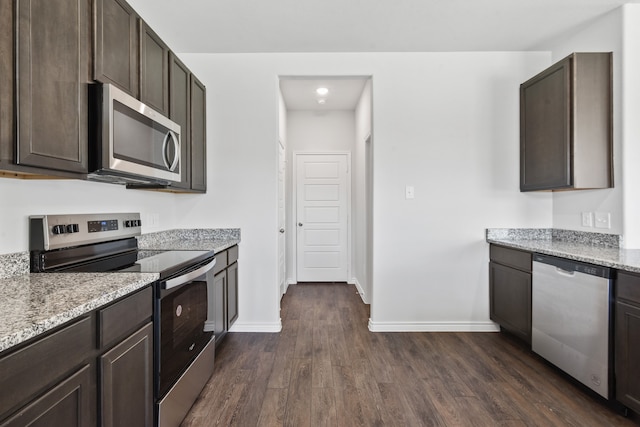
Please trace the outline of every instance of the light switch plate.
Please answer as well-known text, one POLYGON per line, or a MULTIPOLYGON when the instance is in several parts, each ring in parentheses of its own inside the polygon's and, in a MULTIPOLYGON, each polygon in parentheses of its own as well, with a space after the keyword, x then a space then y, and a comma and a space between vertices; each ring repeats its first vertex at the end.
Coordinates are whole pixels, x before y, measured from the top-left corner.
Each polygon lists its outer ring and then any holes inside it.
POLYGON ((408 199, 414 199, 415 194, 413 186, 406 186, 405 191, 405 198, 408 199))
POLYGON ((595 228, 609 229, 611 228, 611 224, 610 213, 606 212, 595 212, 595 228))

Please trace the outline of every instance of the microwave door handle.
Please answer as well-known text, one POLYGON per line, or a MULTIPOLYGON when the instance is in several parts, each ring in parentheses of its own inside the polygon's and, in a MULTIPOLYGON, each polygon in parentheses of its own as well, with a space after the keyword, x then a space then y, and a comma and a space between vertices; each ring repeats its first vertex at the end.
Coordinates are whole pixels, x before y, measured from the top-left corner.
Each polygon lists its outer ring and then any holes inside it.
POLYGON ((216 264, 216 259, 214 258, 211 262, 197 269, 186 274, 166 281, 163 287, 165 289, 171 289, 186 283, 204 274, 212 269, 216 264))
POLYGON ((180 156, 180 145, 177 136, 173 131, 168 130, 163 141, 162 151, 163 155, 163 161, 166 168, 170 171, 174 171, 177 166, 179 162, 180 156), (167 147, 170 138, 174 147, 174 159, 169 159, 167 155, 167 147))

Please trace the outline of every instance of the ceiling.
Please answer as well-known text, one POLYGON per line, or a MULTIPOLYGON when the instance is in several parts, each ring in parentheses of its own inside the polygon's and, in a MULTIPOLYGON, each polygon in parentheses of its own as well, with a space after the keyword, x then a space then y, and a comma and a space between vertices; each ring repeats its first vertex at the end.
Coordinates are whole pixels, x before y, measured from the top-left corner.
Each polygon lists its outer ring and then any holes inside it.
POLYGON ((359 78, 355 77, 316 77, 312 78, 286 77, 281 77, 280 82, 280 86, 284 101, 288 110, 354 110, 356 107, 368 78, 366 77, 359 78), (320 87, 328 88, 329 92, 323 96, 318 95, 315 90, 320 87), (323 98, 325 102, 322 104, 317 101, 323 98))
POLYGON ((177 53, 333 52, 388 52, 507 51, 537 50, 548 40, 587 24, 592 20, 626 3, 640 3, 639 0, 183 0, 129 0, 129 2, 177 53))
MULTIPOLYGON (((468 51, 520 51, 545 50, 545 43, 574 31, 626 3, 640 3, 640 0, 268 0, 127 0, 175 52, 182 53, 262 53, 285 52, 445 52, 468 51)), ((291 109, 326 109, 352 102, 351 109, 355 106, 352 93, 362 89, 362 80, 330 82, 337 87, 324 106, 317 104, 313 90, 326 80, 308 80, 285 80, 282 85, 286 104, 291 109), (337 99, 346 90, 345 99, 337 99)))

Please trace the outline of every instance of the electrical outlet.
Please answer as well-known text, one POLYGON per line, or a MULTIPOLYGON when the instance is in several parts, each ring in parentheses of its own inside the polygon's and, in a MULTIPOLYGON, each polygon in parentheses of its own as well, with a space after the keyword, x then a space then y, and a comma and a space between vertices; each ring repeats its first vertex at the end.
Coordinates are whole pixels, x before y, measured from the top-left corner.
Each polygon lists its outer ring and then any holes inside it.
POLYGON ((606 212, 595 212, 595 228, 609 229, 611 228, 611 224, 610 213, 606 212))
POLYGON ((591 212, 582 212, 581 215, 581 222, 583 227, 593 227, 593 213, 591 212))
POLYGON ((160 224, 159 213, 151 213, 146 216, 146 220, 143 221, 143 226, 144 226, 149 229, 158 228, 160 224))

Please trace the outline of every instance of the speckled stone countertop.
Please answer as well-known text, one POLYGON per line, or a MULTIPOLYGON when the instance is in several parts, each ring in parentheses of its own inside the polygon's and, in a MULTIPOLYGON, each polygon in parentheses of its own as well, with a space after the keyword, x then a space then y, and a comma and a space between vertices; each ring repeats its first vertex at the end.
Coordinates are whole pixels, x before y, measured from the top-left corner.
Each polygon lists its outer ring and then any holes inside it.
MULTIPOLYGON (((160 275, 147 273, 53 273, 29 274, 29 252, 0 255, 0 352, 83 315, 116 299, 131 293, 157 280, 160 275)), ((240 229, 178 229, 146 234, 139 237, 138 241, 140 250, 207 250, 219 252, 240 243, 240 229)))
POLYGON ((130 293, 142 288, 158 279, 160 275, 153 273, 39 273, 0 279, 0 352, 56 327, 130 293))
POLYGON ((147 234, 138 237, 138 245, 141 250, 212 250, 217 253, 240 243, 240 229, 179 229, 147 234))
POLYGON ((545 229, 487 229, 486 238, 487 242, 532 252, 550 255, 633 272, 640 272, 640 249, 627 249, 621 248, 622 239, 616 235, 565 230, 545 229))

